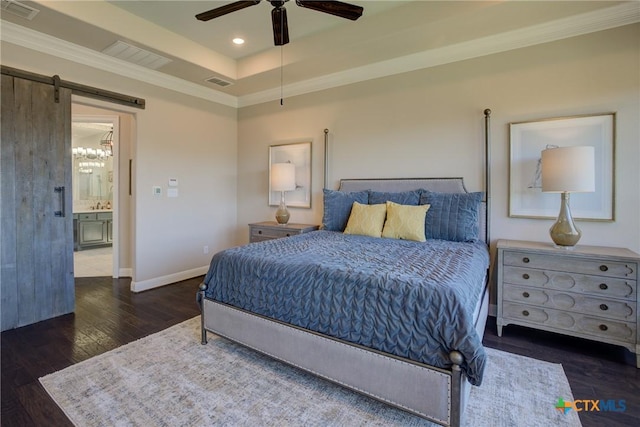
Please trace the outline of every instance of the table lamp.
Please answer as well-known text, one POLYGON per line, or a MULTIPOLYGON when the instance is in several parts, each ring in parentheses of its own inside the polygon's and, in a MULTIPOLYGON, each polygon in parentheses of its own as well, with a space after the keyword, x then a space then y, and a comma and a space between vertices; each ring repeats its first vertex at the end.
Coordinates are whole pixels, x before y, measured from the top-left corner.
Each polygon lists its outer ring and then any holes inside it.
POLYGON ((295 172, 295 165, 292 163, 275 163, 271 165, 271 191, 280 191, 281 195, 280 203, 275 216, 278 224, 285 225, 288 223, 290 216, 286 206, 285 197, 285 191, 292 191, 296 189, 295 172))
POLYGON ((561 196, 561 203, 560 210, 557 220, 550 229, 550 235, 556 247, 561 247, 569 249, 574 247, 581 237, 582 233, 576 226, 573 220, 570 209, 570 192, 595 192, 595 163, 594 146, 573 146, 546 149, 542 151, 542 192, 559 192, 561 196))

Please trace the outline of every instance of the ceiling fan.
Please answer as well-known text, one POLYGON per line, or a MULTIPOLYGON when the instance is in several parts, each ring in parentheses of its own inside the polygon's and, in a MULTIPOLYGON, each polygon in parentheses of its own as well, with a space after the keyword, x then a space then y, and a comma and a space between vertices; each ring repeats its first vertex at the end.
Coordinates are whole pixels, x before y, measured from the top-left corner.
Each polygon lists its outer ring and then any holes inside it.
MULTIPOLYGON (((298 6, 334 15, 340 17, 352 20, 356 20, 362 15, 363 7, 338 1, 295 0, 298 6)), ((282 46, 289 42, 287 15, 284 5, 288 0, 267 0, 274 8, 271 10, 274 41, 275 46, 282 46)), ((237 1, 196 15, 197 20, 206 21, 252 6, 257 5, 262 0, 252 0, 250 1, 237 1)))

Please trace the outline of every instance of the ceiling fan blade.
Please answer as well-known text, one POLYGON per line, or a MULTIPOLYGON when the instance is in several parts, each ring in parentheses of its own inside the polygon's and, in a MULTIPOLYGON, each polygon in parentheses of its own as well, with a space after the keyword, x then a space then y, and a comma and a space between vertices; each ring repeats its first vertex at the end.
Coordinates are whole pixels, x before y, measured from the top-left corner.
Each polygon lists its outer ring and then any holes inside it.
POLYGON ((274 43, 277 47, 289 43, 289 38, 287 16, 286 9, 283 7, 275 7, 271 12, 273 29, 274 43))
POLYGON ((198 20, 207 21, 220 16, 243 9, 252 6, 257 5, 262 0, 253 0, 249 1, 238 1, 204 12, 200 13, 195 16, 198 20))
POLYGON ((352 20, 357 20, 363 13, 363 7, 338 1, 326 1, 304 0, 296 0, 296 4, 299 6, 326 13, 352 20))

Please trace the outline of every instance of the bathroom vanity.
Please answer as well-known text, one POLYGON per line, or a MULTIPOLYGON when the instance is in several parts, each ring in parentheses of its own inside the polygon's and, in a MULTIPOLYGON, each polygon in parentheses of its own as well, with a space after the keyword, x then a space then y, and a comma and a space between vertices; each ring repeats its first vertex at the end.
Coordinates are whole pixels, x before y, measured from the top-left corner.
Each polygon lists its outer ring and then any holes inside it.
POLYGON ((90 211, 74 212, 73 216, 74 230, 74 250, 77 251, 96 246, 112 246, 112 228, 113 214, 111 210, 96 210, 90 211))

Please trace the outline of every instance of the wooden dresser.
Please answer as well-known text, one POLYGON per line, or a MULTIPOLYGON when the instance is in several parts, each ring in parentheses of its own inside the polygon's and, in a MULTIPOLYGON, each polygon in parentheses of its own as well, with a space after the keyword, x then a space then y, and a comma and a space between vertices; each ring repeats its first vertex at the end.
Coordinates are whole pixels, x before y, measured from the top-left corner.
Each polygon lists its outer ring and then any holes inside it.
POLYGON ((497 269, 497 333, 501 336, 503 326, 515 324, 623 346, 636 354, 636 364, 640 369, 640 305, 638 297, 638 267, 640 263, 640 255, 627 249, 578 245, 572 249, 555 248, 551 243, 499 240, 497 246, 498 250, 497 269))
POLYGON ((317 230, 319 229, 319 225, 290 223, 285 225, 281 225, 274 221, 262 222, 249 224, 250 234, 250 243, 281 238, 317 230))

